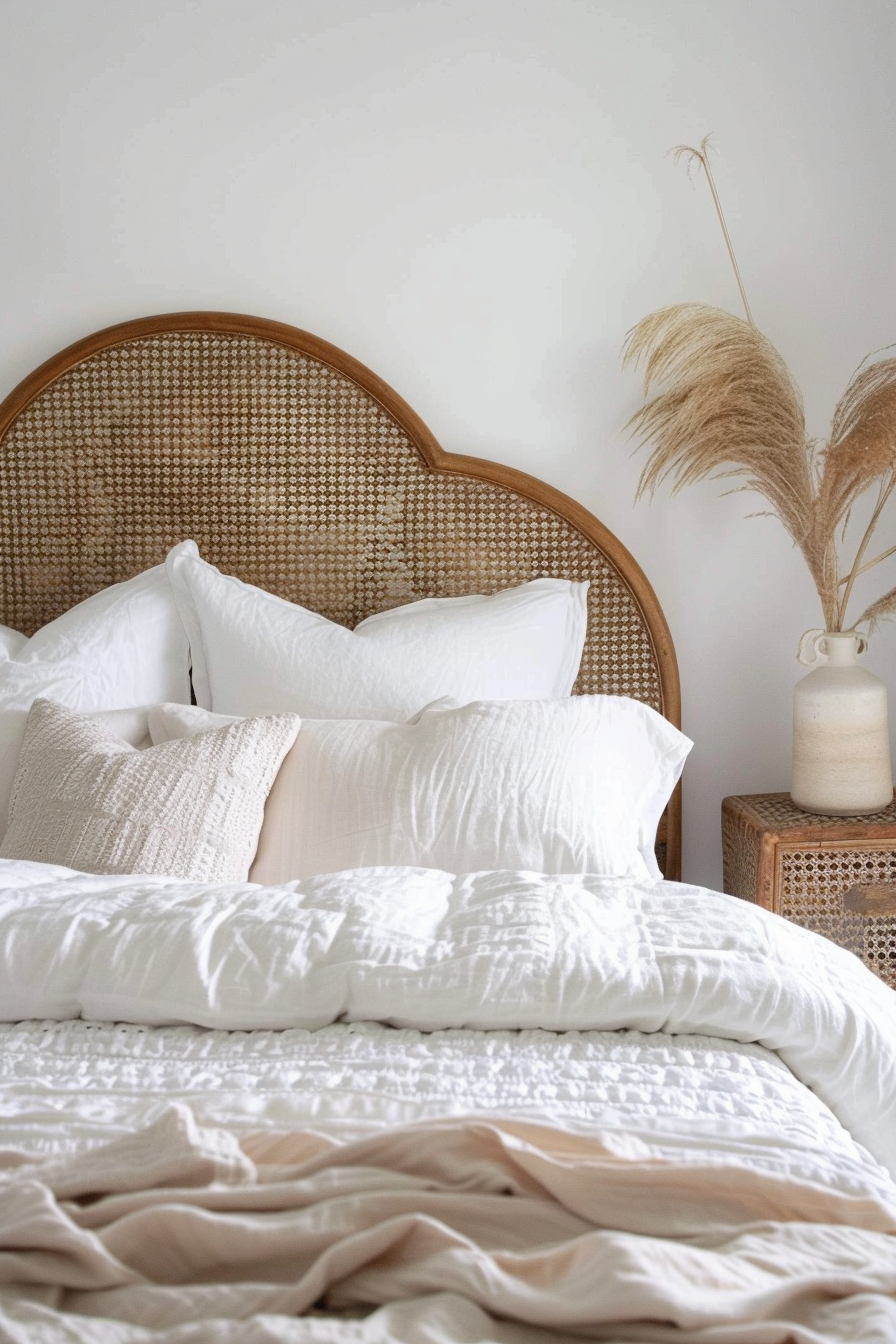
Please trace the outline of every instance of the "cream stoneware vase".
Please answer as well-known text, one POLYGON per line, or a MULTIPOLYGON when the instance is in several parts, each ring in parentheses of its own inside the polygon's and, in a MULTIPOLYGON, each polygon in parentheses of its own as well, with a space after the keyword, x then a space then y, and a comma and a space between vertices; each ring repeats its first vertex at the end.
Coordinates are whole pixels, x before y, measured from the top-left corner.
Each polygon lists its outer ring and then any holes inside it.
POLYGON ((810 813, 829 815, 861 815, 879 812, 893 800, 893 784, 889 745, 887 691, 883 682, 856 661, 867 648, 867 640, 855 632, 810 631, 801 639, 797 658, 806 665, 821 664, 795 685, 793 707, 793 743, 791 797, 796 806, 810 813))

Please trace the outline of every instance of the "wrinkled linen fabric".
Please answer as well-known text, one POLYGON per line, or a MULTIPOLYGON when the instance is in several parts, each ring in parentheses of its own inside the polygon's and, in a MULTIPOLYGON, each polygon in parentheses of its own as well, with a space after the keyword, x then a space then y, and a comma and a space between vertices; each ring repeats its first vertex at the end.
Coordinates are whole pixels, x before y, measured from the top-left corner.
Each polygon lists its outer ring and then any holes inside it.
POLYGON ((460 875, 418 869, 354 871, 268 889, 248 884, 195 885, 158 878, 99 878, 34 863, 0 863, 0 1210, 0 1339, 130 1344, 134 1341, 333 1340, 532 1344, 582 1338, 733 1344, 811 1344, 896 1338, 896 1199, 894 1139, 896 997, 851 956, 826 941, 728 897, 677 884, 500 873, 460 875))
MULTIPOLYGON (((661 877, 654 850, 657 826, 693 743, 656 711, 625 696, 584 695, 554 700, 482 701, 460 706, 441 700, 405 724, 362 720, 306 720, 271 789, 250 878, 266 886, 348 868, 394 865, 471 870, 521 867, 551 874, 585 872, 614 876, 661 877)), ((152 708, 147 718, 154 743, 164 743, 240 721, 192 706, 164 705, 152 708)))
POLYGON ((136 1133, 75 1158, 0 1171, 0 1283, 18 1287, 0 1294, 0 1330, 42 1326, 41 1340, 179 1340, 181 1329, 201 1324, 209 1341, 233 1339, 232 1322, 261 1317, 272 1339, 300 1338, 289 1319, 316 1306, 354 1311, 417 1298, 419 1339, 469 1341, 469 1313, 445 1310, 441 1328, 427 1333, 427 1313, 446 1291, 487 1313, 478 1338, 488 1338, 488 1315, 537 1328, 545 1341, 570 1330, 592 1338, 704 1341, 715 1344, 782 1344, 881 1338, 896 1322, 896 1203, 869 1203, 843 1211, 829 1190, 783 1186, 768 1194, 756 1173, 709 1164, 691 1173, 644 1161, 644 1155, 597 1132, 579 1135, 508 1119, 496 1124, 474 1119, 394 1131, 343 1144, 311 1131, 238 1142, 224 1131, 201 1130, 187 1108, 170 1104, 136 1133), (697 1201, 708 1180, 714 1187, 702 1229, 687 1237, 633 1234, 615 1226, 618 1210, 697 1201), (788 1218, 768 1217, 777 1195, 788 1218))
POLYGON ((28 642, 28 637, 8 627, 0 625, 0 661, 15 657, 25 646, 28 642))
POLYGON ((588 583, 545 577, 494 594, 422 599, 374 614, 351 631, 319 614, 220 572, 200 557, 195 541, 183 541, 169 552, 165 567, 191 649, 193 686, 199 706, 219 713, 247 716, 294 712, 305 718, 406 720, 438 697, 451 696, 461 703, 482 699, 569 697, 578 671, 586 633, 588 583))

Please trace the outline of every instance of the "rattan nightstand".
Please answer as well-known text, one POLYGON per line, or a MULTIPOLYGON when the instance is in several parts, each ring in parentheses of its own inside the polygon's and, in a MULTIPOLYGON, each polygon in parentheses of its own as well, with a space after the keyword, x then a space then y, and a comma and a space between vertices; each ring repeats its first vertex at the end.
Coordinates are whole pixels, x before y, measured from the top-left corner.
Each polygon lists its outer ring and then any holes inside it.
POLYGON ((823 935, 860 956, 887 984, 896 990, 896 800, 882 812, 862 817, 824 817, 806 813, 794 806, 787 793, 729 796, 722 803, 723 891, 758 904, 823 935))

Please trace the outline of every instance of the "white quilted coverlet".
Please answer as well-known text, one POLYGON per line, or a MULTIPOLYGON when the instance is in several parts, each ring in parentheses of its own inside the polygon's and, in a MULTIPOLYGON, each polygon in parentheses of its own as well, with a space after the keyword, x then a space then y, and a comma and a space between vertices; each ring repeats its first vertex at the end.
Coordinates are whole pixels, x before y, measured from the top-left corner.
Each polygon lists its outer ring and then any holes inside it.
POLYGON ((200 1125, 221 1126, 243 1137, 268 1129, 286 1132, 309 1127, 347 1141, 388 1128, 469 1115, 514 1116, 585 1132, 597 1127, 638 1139, 653 1159, 677 1164, 705 1162, 708 1154, 780 1177, 822 1185, 847 1197, 878 1199, 896 1212, 896 1188, 887 1173, 855 1141, 820 1099, 801 1085, 782 1061, 762 1046, 693 1035, 658 1033, 446 1030, 430 1034, 369 1023, 331 1025, 314 1032, 210 1032, 192 1027, 147 1027, 74 1021, 0 1025, 0 1093, 3 1109, 1 1154, 8 1160, 61 1157, 135 1132, 159 1098, 187 1102, 200 1125))
MULTIPOLYGON (((838 1120, 892 1175, 896 1173, 896 997, 852 955, 755 907, 701 889, 670 883, 499 872, 458 876, 427 869, 359 869, 268 889, 246 884, 197 885, 156 877, 96 877, 46 865, 9 861, 0 865, 0 1020, 73 1019, 144 1024, 185 1023, 231 1031, 321 1028, 336 1022, 375 1022, 433 1032, 447 1029, 667 1033, 642 1046, 646 1069, 680 1066, 681 1036, 699 1035, 765 1046, 822 1100, 838 1120)), ((274 1043, 272 1069, 327 1069, 317 1056, 333 1049, 333 1078, 368 1097, 371 1118, 400 1116, 404 1106, 439 1108, 428 1041, 411 1101, 381 1091, 381 1078, 408 1068, 394 1035, 347 1035, 344 1028, 313 1040, 313 1050, 289 1054, 289 1044, 274 1043), (358 1061, 346 1057, 368 1043, 374 1053, 361 1062, 371 1081, 360 1089, 358 1061)), ((460 1057, 476 1058, 466 1096, 462 1085, 450 1093, 463 1107, 502 1054, 502 1044, 470 1034, 444 1036, 444 1058, 457 1075, 460 1057)), ((688 1085, 692 1111, 704 1111, 697 1073, 721 1077, 721 1096, 747 1060, 760 1060, 777 1088, 786 1075, 766 1054, 722 1048, 714 1071, 701 1063, 688 1085)), ((538 1033, 524 1039, 533 1061, 532 1103, 550 1112, 554 1043, 538 1033)), ((613 1086, 607 1099, 646 1095, 645 1121, 664 1093, 661 1077, 643 1093, 643 1075, 628 1086, 613 1086)), ((153 1058, 154 1044, 144 1036, 145 1070, 174 1068, 167 1081, 177 1090, 176 1064, 153 1058)), ((66 1042, 83 1046, 91 1037, 49 1034, 66 1061, 66 1042)), ((559 1099, 583 1104, 572 1082, 556 1082, 559 1099)), ((218 1047, 189 1035, 190 1048, 206 1050, 213 1071, 218 1047)), ((240 1046, 221 1037, 222 1059, 240 1046)), ((726 1102, 713 1107, 724 1131, 726 1102)), ((712 1110, 697 1123, 713 1133, 712 1110)), ((747 1092, 762 1092, 751 1070, 747 1092)), ((507 1094, 497 1090, 496 1106, 507 1105, 507 1094)), ((564 1077, 576 1075, 573 1053, 564 1077)), ((357 1116, 354 1098, 343 1114, 357 1116)))

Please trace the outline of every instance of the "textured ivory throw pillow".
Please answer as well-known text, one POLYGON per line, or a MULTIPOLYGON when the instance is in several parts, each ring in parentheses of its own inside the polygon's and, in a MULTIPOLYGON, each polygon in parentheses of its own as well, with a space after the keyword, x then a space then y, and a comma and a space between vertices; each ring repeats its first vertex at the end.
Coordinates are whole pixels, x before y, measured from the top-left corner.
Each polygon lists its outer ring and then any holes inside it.
POLYGON ((230 716, 296 712, 304 718, 405 721, 437 698, 450 696, 460 703, 485 699, 528 699, 569 696, 577 674, 587 628, 587 583, 545 577, 495 594, 421 600, 368 617, 351 631, 311 611, 222 573, 201 558, 195 543, 187 540, 171 550, 165 562, 169 580, 191 647, 194 694, 200 707, 230 716))
POLYGON ((37 697, 49 698, 79 712, 102 712, 168 701, 190 702, 189 646, 164 567, 159 566, 96 593, 39 630, 30 638, 0 626, 0 841, 5 833, 10 794, 18 763, 28 712, 37 697))
MULTIPOLYGON (((657 825, 693 743, 648 706, 623 697, 582 696, 556 700, 476 702, 462 707, 439 701, 408 723, 305 719, 271 791, 250 880, 273 885, 323 872, 378 865, 404 865, 439 868, 458 873, 491 869, 527 870, 555 874, 586 872, 623 877, 660 877, 653 849, 657 825)), ((227 720, 192 705, 151 707, 147 718, 153 742, 204 731, 227 720)))
POLYGON ((95 722, 46 699, 38 699, 30 712, 10 806, 10 825, 0 849, 0 857, 58 864, 85 872, 159 874, 195 881, 245 880, 255 852, 268 792, 301 724, 295 714, 250 719, 192 737, 139 751, 95 722))

